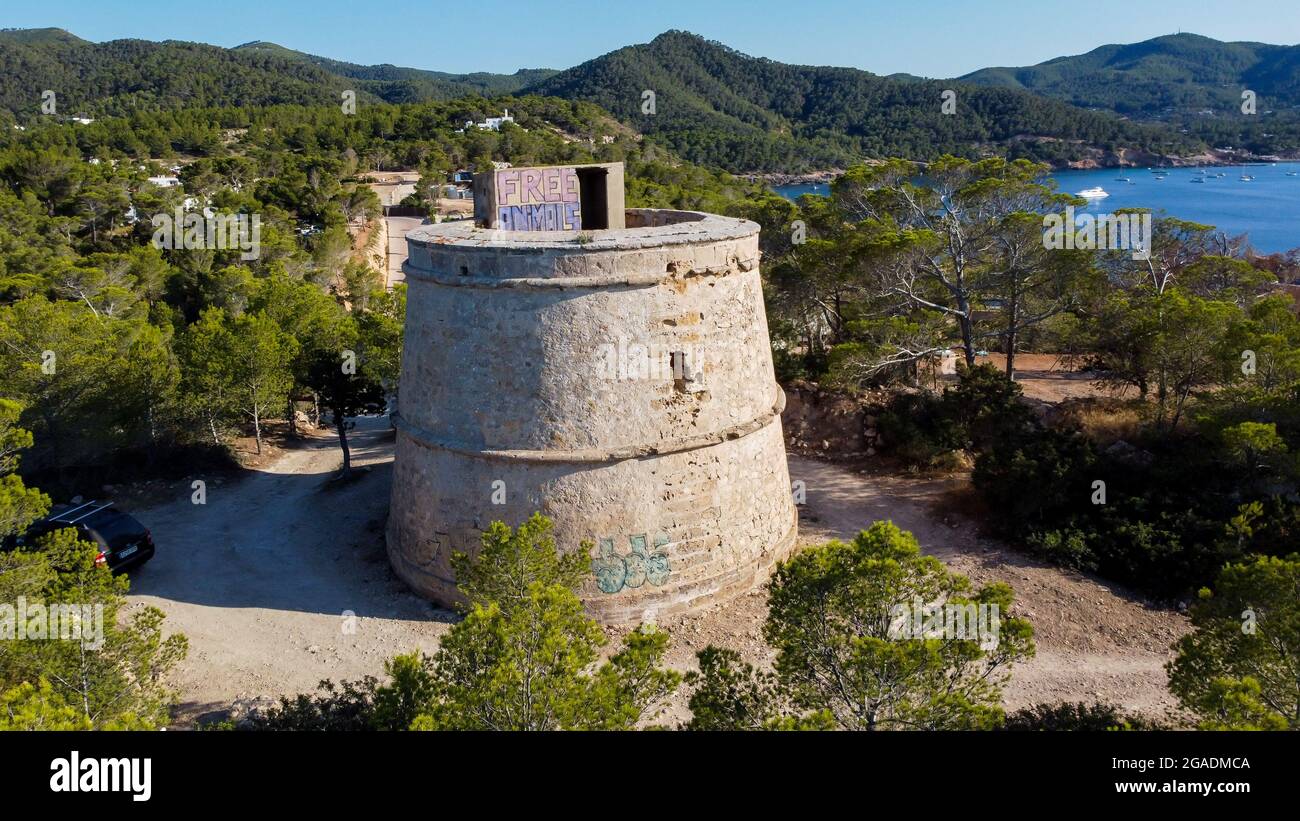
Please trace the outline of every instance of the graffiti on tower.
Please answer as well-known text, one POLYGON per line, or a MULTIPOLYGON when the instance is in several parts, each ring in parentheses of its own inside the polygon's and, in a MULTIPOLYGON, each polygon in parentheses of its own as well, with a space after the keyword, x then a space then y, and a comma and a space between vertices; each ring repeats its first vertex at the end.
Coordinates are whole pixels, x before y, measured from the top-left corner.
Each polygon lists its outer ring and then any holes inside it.
POLYGON ((504 169, 496 171, 495 185, 497 197, 498 225, 502 229, 520 231, 568 231, 581 229, 581 220, 578 173, 574 167, 544 167, 538 168, 504 169))

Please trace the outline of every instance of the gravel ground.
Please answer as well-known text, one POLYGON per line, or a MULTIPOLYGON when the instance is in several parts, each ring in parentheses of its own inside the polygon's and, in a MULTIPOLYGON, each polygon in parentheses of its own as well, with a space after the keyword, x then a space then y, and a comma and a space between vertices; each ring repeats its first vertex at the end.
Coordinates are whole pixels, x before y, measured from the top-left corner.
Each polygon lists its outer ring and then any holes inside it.
MULTIPOLYGON (((206 505, 192 505, 187 483, 172 502, 139 511, 138 516, 153 530, 159 554, 132 577, 132 602, 160 606, 168 615, 167 627, 189 636, 191 650, 174 681, 183 695, 178 724, 227 708, 232 702, 312 690, 322 678, 351 679, 381 672, 384 659, 417 648, 431 653, 453 617, 414 596, 391 574, 381 545, 391 477, 392 437, 383 418, 362 418, 354 435, 354 458, 367 472, 351 482, 330 481, 341 460, 335 437, 320 433, 239 481, 209 484, 206 505)), ((806 482, 807 503, 801 510, 801 544, 849 537, 875 520, 889 519, 917 536, 924 548, 976 582, 1007 581, 1016 591, 1017 607, 1036 627, 1038 656, 1015 670, 1005 700, 1010 709, 1041 701, 1105 700, 1151 716, 1166 716, 1173 708, 1163 669, 1172 642, 1187 629, 1184 617, 1098 579, 1037 563, 1000 544, 978 537, 975 523, 947 510, 944 502, 961 481, 866 473, 802 457, 790 456, 791 477, 806 482)), ((675 636, 668 663, 690 670, 696 651, 709 643, 735 648, 758 663, 771 662, 760 636, 766 597, 759 591, 663 625, 675 636)), ((685 694, 677 695, 663 719, 672 723, 686 717, 685 694)))
POLYGON ((384 659, 417 648, 432 652, 452 616, 413 595, 391 574, 383 548, 381 524, 387 512, 393 442, 385 418, 361 418, 353 435, 354 460, 365 472, 350 482, 331 482, 342 460, 336 437, 322 432, 240 481, 208 485, 206 505, 193 505, 187 483, 177 500, 136 514, 152 531, 159 550, 155 558, 132 575, 132 603, 158 605, 167 615, 166 628, 186 634, 191 650, 174 681, 183 696, 178 722, 227 707, 232 701, 313 690, 321 679, 352 679, 381 672, 384 659))

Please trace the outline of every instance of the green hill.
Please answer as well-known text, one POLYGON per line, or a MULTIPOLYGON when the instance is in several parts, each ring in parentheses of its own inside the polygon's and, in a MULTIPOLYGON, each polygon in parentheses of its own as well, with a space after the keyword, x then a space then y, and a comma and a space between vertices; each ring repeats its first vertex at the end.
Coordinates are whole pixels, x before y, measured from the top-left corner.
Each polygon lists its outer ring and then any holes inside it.
POLYGON ((8 28, 10 29, 0 29, 0 43, 36 44, 51 43, 84 44, 88 42, 60 28, 20 29, 8 28))
POLYGON ((343 90, 356 90, 360 99, 395 103, 453 99, 469 95, 494 96, 511 93, 556 73, 546 69, 522 70, 510 75, 485 73, 453 74, 383 65, 363 66, 310 55, 267 42, 254 42, 232 49, 190 42, 129 40, 90 43, 60 29, 0 30, 0 109, 7 109, 20 118, 38 114, 43 90, 55 90, 60 114, 122 115, 134 110, 169 110, 195 107, 338 104, 343 90))
POLYGON ((37 116, 43 90, 56 90, 61 114, 125 114, 131 111, 284 104, 338 105, 342 90, 356 90, 360 100, 397 103, 530 93, 593 102, 690 161, 738 172, 793 172, 842 166, 869 157, 900 156, 923 160, 948 152, 972 157, 1001 154, 1059 163, 1084 159, 1107 164, 1129 149, 1152 154, 1186 153, 1204 148, 1203 140, 1164 127, 1135 125, 1108 114, 1086 111, 1028 90, 906 77, 881 77, 858 69, 791 65, 749 56, 686 32, 667 32, 647 44, 628 46, 559 73, 546 69, 521 70, 512 74, 454 74, 388 65, 364 66, 304 53, 260 40, 231 49, 195 43, 130 40, 90 43, 58 29, 0 31, 0 106, 22 120, 37 116), (955 114, 944 114, 940 107, 946 89, 957 91, 955 114), (648 91, 654 91, 654 114, 643 113, 648 91))
POLYGON ((749 56, 687 32, 672 31, 655 38, 651 43, 623 48, 560 73, 526 89, 532 92, 595 102, 638 129, 661 140, 689 160, 734 171, 793 170, 841 165, 863 157, 904 156, 923 160, 945 153, 972 155, 1003 153, 1057 162, 1124 148, 1163 152, 1192 149, 1194 142, 1165 129, 1139 127, 1108 115, 1084 111, 1019 90, 934 81, 889 79, 856 69, 791 65, 749 56), (958 92, 955 115, 941 114, 941 96, 948 87, 958 92), (643 114, 646 90, 654 92, 655 113, 643 114))
POLYGON ((119 40, 93 44, 56 29, 0 32, 0 106, 23 118, 38 114, 44 89, 56 91, 59 114, 126 114, 133 110, 164 110, 209 106, 337 103, 341 91, 350 86, 347 81, 309 63, 270 53, 240 52, 203 44, 172 41, 119 40))
POLYGON ((369 66, 335 60, 289 49, 274 43, 255 41, 235 47, 236 52, 265 53, 308 62, 336 75, 359 81, 358 90, 363 90, 389 102, 397 103, 430 100, 447 100, 470 94, 493 96, 514 93, 527 86, 541 81, 557 73, 554 69, 522 69, 511 74, 498 74, 483 72, 457 74, 402 67, 386 64, 369 66))
POLYGON ((1247 42, 1224 42, 1193 34, 1175 34, 1128 45, 1106 45, 1078 56, 1060 57, 1034 66, 1015 68, 986 68, 964 76, 959 81, 986 86, 1026 90, 1083 107, 1104 108, 1135 117, 1167 118, 1172 115, 1210 109, 1219 114, 1239 114, 1243 89, 1255 90, 1261 108, 1287 109, 1300 107, 1300 47, 1247 42))

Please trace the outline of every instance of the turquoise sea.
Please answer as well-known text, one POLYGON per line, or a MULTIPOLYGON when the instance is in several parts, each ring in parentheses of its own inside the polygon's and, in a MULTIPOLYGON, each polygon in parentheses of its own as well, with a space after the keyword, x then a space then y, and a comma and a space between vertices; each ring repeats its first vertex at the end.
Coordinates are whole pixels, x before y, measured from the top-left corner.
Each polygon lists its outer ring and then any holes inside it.
MULTIPOLYGON (((1158 169, 1159 174, 1145 168, 1058 171, 1052 175, 1060 190, 1072 193, 1095 187, 1102 187, 1110 196, 1090 201, 1087 211, 1099 213, 1130 207, 1144 207, 1173 216, 1215 226, 1231 235, 1247 233, 1254 249, 1265 254, 1300 247, 1300 163, 1291 162, 1272 165, 1241 165, 1192 168, 1158 169), (1242 181, 1242 175, 1252 176, 1254 180, 1242 181)), ((792 200, 805 193, 829 194, 828 184, 775 186, 776 192, 792 200)))

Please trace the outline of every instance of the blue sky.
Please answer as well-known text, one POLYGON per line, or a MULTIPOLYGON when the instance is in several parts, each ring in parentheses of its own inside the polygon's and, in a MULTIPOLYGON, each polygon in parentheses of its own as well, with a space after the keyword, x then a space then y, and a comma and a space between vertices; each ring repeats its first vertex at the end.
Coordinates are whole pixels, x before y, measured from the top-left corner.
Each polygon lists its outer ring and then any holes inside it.
POLYGON ((1292 44, 1300 42, 1300 5, 1294 0, 1086 0, 1082 2, 1012 2, 1008 0, 888 0, 635 0, 478 0, 406 2, 399 0, 218 0, 206 4, 173 0, 46 0, 11 4, 0 13, 0 27, 61 27, 95 42, 126 37, 189 40, 229 46, 253 40, 269 40, 304 51, 358 63, 387 63, 446 71, 512 71, 521 67, 565 68, 624 45, 645 42, 666 29, 687 29, 754 55, 792 63, 853 66, 879 73, 905 72, 936 77, 956 76, 984 66, 1031 64, 1060 55, 1081 53, 1104 43, 1132 42, 1181 30, 1224 39, 1292 44))

